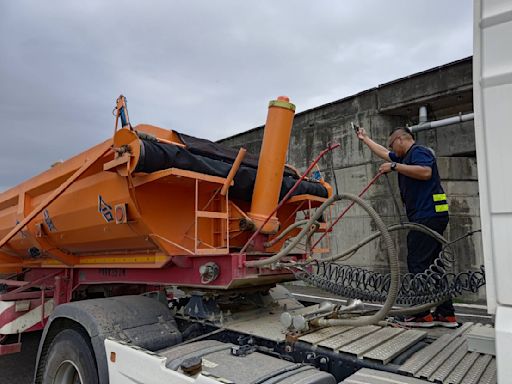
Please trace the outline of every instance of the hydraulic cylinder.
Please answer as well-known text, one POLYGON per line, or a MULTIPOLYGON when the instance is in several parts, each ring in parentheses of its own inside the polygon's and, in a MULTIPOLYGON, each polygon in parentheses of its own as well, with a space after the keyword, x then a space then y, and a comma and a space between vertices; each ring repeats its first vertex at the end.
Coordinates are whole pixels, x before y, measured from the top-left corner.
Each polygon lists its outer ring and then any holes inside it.
POLYGON ((261 148, 256 179, 252 199, 251 210, 248 215, 254 222, 258 228, 262 226, 261 233, 269 234, 277 232, 279 228, 279 223, 277 218, 274 214, 267 223, 263 225, 268 216, 274 211, 278 203, 283 176, 287 151, 289 143, 295 110, 295 105, 289 102, 289 98, 285 96, 281 96, 274 100, 270 101, 267 118, 264 131, 263 143, 261 148))

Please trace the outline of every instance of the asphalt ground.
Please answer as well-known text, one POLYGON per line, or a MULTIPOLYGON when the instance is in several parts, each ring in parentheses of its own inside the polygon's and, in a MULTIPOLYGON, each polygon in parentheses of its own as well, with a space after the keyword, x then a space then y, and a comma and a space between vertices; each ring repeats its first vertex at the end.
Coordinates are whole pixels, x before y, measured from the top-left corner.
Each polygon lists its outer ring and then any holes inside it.
POLYGON ((28 384, 32 383, 38 346, 42 331, 39 331, 26 334, 22 336, 22 351, 19 353, 8 355, 0 356, 0 384, 28 384))

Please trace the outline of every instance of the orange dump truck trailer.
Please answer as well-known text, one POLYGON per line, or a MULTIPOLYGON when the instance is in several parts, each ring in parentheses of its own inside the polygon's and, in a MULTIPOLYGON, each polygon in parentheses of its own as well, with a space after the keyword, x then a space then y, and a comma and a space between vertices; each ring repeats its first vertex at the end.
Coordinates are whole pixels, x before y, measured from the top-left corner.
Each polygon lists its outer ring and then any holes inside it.
MULTIPOLYGON (((130 126, 125 98, 121 96, 116 105, 116 129, 112 138, 86 151, 7 191, 0 194, 0 300, 0 354, 18 352, 21 346, 20 335, 24 332, 43 329, 58 305, 92 298, 139 294, 168 286, 212 292, 266 289, 278 282, 294 278, 287 270, 262 263, 281 249, 286 240, 298 233, 300 227, 293 227, 298 213, 306 217, 332 194, 332 188, 323 181, 306 180, 284 164, 295 108, 285 96, 270 102, 260 157, 222 147, 215 143, 149 125, 130 126), (17 340, 7 342, 9 335, 19 335, 17 340)), ((287 261, 307 258, 307 252, 294 250, 285 256, 287 261)), ((325 228, 320 224, 311 231, 321 231, 325 228)))

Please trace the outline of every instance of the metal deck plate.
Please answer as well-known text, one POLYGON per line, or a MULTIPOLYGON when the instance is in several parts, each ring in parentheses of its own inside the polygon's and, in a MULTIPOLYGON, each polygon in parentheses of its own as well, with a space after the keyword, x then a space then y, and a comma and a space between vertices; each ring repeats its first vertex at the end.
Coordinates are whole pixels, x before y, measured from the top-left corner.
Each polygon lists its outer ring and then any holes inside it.
POLYGON ((366 368, 361 369, 349 377, 344 380, 341 384, 427 384, 428 382, 411 377, 407 377, 396 374, 389 372, 375 370, 366 368))
POLYGON ((493 358, 492 355, 480 355, 475 362, 462 381, 462 384, 477 384, 480 382, 480 378, 486 369, 488 365, 493 358))
POLYGON ((314 305, 309 307, 305 307, 294 299, 290 299, 286 291, 281 291, 277 286, 271 290, 272 297, 276 300, 274 305, 264 308, 253 310, 244 311, 228 316, 224 319, 223 326, 226 329, 249 334, 282 343, 285 339, 285 331, 280 321, 281 313, 285 310, 295 313, 311 312, 317 309, 319 305, 314 305))
POLYGON ((442 349, 445 345, 449 343, 451 338, 447 333, 439 338, 431 344, 420 351, 416 353, 409 359, 400 367, 400 371, 411 374, 415 374, 437 355, 442 349))
POLYGON ((273 314, 268 314, 235 320, 225 321, 224 328, 231 330, 272 340, 277 342, 281 342, 285 340, 285 335, 284 328, 280 322, 280 313, 273 314))
POLYGON ((429 378, 430 380, 434 381, 439 381, 443 382, 456 368, 461 361, 467 353, 467 346, 465 343, 461 342, 459 347, 455 351, 429 378))
POLYGON ((488 365, 481 377, 479 381, 479 384, 496 384, 497 382, 497 371, 496 360, 497 359, 493 358, 488 365))
POLYGON ((356 355, 358 358, 362 358, 363 354, 379 346, 388 340, 400 334, 406 330, 399 328, 394 328, 388 327, 366 336, 358 340, 351 343, 340 348, 340 351, 347 353, 356 355))
POLYGON ((442 367, 449 372, 451 372, 453 368, 464 356, 468 349, 464 343, 464 340, 460 338, 457 338, 447 345, 429 362, 413 376, 428 378, 435 372, 442 367), (456 360, 457 353, 461 355, 459 359, 460 360, 456 360))
POLYGON ((400 367, 400 372, 411 374, 418 378, 426 379, 432 382, 447 384, 457 384, 462 383, 466 384, 485 383, 496 384, 496 362, 494 357, 490 355, 468 352, 467 333, 473 326, 479 326, 472 323, 467 323, 450 334, 444 334, 431 344, 415 354, 400 367))
MULTIPOLYGON (((417 352, 399 368, 401 372, 413 375, 418 378, 395 375, 394 381, 383 376, 381 372, 372 376, 371 381, 369 377, 360 377, 358 382, 383 384, 398 383, 426 383, 418 377, 443 383, 496 384, 496 360, 491 356, 468 352, 465 332, 472 327, 473 323, 466 323, 461 328, 442 334, 442 330, 433 334, 419 330, 405 330, 401 328, 384 327, 373 325, 360 327, 340 326, 323 328, 301 336, 300 341, 346 353, 351 353, 360 358, 377 360, 385 364, 425 337, 425 333, 431 337, 441 336, 430 345, 417 352)), ((279 321, 283 306, 268 309, 263 317, 261 310, 259 312, 251 311, 225 320, 224 328, 280 342, 285 341, 285 330, 279 321)), ((316 306, 304 308, 294 308, 292 314, 306 314, 315 310, 316 306)), ((348 383, 355 383, 355 381, 344 381, 348 383)))
POLYGON ((341 334, 339 334, 329 339, 324 340, 318 343, 318 345, 335 350, 350 343, 376 331, 382 328, 374 325, 368 325, 370 326, 357 327, 350 330, 341 334))
POLYGON ((323 340, 325 340, 334 336, 340 334, 354 328, 350 326, 337 326, 331 327, 323 328, 305 335, 299 337, 299 340, 312 344, 316 344, 323 340))
POLYGON ((462 380, 470 368, 475 362, 479 355, 478 353, 468 352, 463 359, 459 364, 452 372, 448 377, 445 382, 449 384, 459 384, 462 380))
POLYGON ((431 344, 415 354, 400 367, 400 371, 414 375, 428 363, 453 340, 460 335, 468 330, 473 324, 468 322, 451 334, 444 334, 431 344))
POLYGON ((415 330, 408 330, 389 340, 376 348, 364 354, 363 357, 381 361, 384 364, 386 364, 408 348, 420 340, 426 337, 427 333, 423 331, 415 330))

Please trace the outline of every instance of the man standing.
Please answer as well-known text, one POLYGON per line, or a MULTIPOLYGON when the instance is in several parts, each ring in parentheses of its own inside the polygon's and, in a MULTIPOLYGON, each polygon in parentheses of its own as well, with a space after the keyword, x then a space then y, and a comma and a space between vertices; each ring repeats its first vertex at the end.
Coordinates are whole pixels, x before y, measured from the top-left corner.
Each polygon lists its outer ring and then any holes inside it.
MULTIPOLYGON (((373 141, 362 127, 356 133, 358 138, 369 147, 372 152, 382 159, 387 161, 380 166, 379 171, 386 173, 395 171, 398 175, 399 187, 402 200, 405 206, 407 217, 410 222, 422 224, 442 235, 447 226, 449 219, 446 197, 440 182, 435 156, 432 150, 426 147, 416 144, 410 129, 401 127, 394 130, 389 137, 387 142, 389 150, 373 141)), ((407 238, 407 247, 408 251, 407 262, 410 273, 423 273, 438 256, 442 248, 440 243, 432 237, 419 231, 409 231, 407 238)), ((437 307, 433 315, 429 312, 420 313, 401 322, 404 325, 420 327, 432 327, 436 325, 453 328, 458 326, 455 316, 452 301, 448 300, 437 307)))

